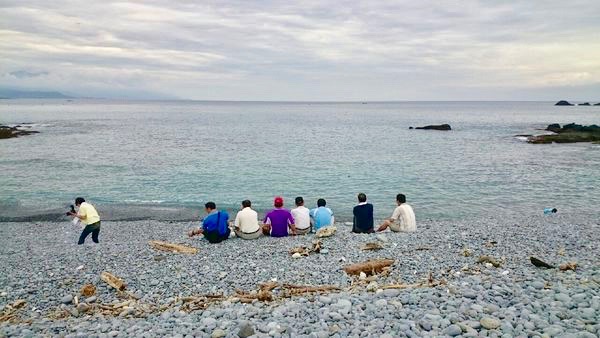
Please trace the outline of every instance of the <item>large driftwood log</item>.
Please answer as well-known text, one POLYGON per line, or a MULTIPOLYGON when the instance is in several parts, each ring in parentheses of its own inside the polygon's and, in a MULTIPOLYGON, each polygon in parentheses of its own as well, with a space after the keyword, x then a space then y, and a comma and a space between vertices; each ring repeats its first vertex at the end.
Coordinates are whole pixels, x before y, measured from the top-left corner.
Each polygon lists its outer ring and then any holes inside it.
POLYGON ((386 268, 390 266, 394 263, 394 259, 380 259, 378 260, 371 260, 361 263, 352 264, 347 266, 343 268, 346 273, 350 275, 359 275, 362 271, 367 275, 373 275, 381 272, 386 268))
POLYGON ((118 291, 122 291, 126 289, 126 283, 121 279, 107 272, 102 272, 101 275, 101 279, 112 287, 118 290, 118 291))
POLYGON ((192 254, 196 254, 198 251, 198 249, 190 246, 184 245, 165 242, 161 241, 153 240, 148 242, 150 246, 157 250, 176 253, 192 254))

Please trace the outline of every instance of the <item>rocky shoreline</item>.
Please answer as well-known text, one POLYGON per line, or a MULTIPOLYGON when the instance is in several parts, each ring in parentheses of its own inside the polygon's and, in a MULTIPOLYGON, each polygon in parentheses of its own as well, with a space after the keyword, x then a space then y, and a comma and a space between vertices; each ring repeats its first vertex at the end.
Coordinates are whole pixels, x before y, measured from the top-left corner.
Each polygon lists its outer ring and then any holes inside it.
POLYGON ((418 223, 418 231, 412 234, 354 235, 346 225, 340 223, 334 236, 321 239, 323 251, 292 259, 290 248, 312 245, 313 235, 280 239, 262 238, 256 241, 233 239, 216 245, 183 236, 190 224, 151 221, 103 222, 99 245, 75 245, 79 230, 68 223, 2 223, 0 227, 0 253, 3 269, 0 279, 0 303, 4 320, 0 322, 0 336, 127 337, 131 336, 216 337, 332 337, 503 336, 553 336, 596 337, 600 332, 600 267, 597 257, 600 247, 600 225, 596 216, 556 214, 551 216, 540 215, 473 219, 460 222, 426 221, 418 223), (349 277, 342 268, 348 264, 389 257, 395 261, 390 269, 370 277, 349 277), (199 253, 189 255, 157 251, 147 244, 152 239, 193 246, 199 253), (576 270, 543 269, 530 264, 530 255, 555 265, 576 261, 576 270), (107 271, 127 282, 127 289, 121 294, 101 280, 100 273, 107 271), (320 293, 297 291, 292 296, 289 284, 323 288, 320 293), (376 242, 382 246, 381 250, 360 250, 366 244, 376 242), (85 296, 80 293, 85 285, 94 285, 94 294, 85 296), (267 294, 259 286, 265 282, 270 289, 267 294))
POLYGON ((39 133, 39 131, 31 130, 31 126, 26 123, 15 126, 0 125, 0 139, 4 139, 13 138, 21 136, 25 136, 39 133))

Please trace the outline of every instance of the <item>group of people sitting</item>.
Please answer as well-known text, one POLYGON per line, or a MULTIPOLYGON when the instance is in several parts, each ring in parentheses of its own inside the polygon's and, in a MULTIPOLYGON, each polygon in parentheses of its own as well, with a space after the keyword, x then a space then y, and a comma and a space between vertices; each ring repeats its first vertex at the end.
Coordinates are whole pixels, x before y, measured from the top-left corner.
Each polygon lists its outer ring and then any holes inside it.
MULTIPOLYGON (((229 219, 228 212, 217 210, 215 202, 209 202, 205 204, 206 217, 202 220, 202 226, 192 230, 187 234, 191 237, 202 234, 210 243, 218 243, 230 237, 233 230, 239 238, 250 240, 256 239, 263 235, 274 237, 284 237, 290 235, 303 235, 334 224, 335 220, 333 211, 326 206, 326 199, 317 199, 317 208, 309 209, 305 206, 303 197, 295 197, 296 208, 289 210, 284 208, 284 198, 277 196, 274 200, 274 208, 266 214, 261 224, 259 224, 258 213, 251 208, 251 200, 242 200, 242 207, 232 223, 229 219)), ((353 210, 353 224, 352 231, 356 233, 368 233, 384 231, 388 228, 396 232, 412 232, 416 230, 415 214, 411 206, 407 204, 405 195, 399 193, 396 197, 397 206, 393 212, 391 217, 387 219, 374 230, 373 205, 367 202, 367 196, 361 192, 358 196, 358 203, 353 210)))

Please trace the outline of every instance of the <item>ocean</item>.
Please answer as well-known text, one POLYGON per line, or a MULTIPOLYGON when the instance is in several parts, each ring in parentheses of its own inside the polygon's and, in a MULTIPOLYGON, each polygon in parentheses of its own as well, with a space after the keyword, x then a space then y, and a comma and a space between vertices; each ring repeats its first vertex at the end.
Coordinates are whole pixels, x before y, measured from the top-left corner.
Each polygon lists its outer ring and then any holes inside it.
POLYGON ((600 214, 600 145, 588 143, 533 145, 514 135, 539 133, 550 123, 600 124, 600 106, 557 107, 551 102, 243 102, 62 100, 0 100, 0 124, 31 123, 38 134, 0 141, 0 220, 59 220, 76 196, 82 196, 97 206, 104 219, 135 219, 194 220, 201 216, 204 202, 212 201, 234 214, 243 199, 249 199, 261 214, 271 207, 274 196, 283 195, 287 207, 292 207, 294 197, 303 196, 308 207, 315 207, 317 198, 325 198, 339 220, 350 221, 357 193, 364 192, 375 208, 376 218, 388 217, 394 209, 396 193, 404 193, 419 219, 457 219, 509 213, 540 214, 545 207, 556 207, 560 212, 600 214), (409 130, 409 126, 449 123, 453 131, 409 130))

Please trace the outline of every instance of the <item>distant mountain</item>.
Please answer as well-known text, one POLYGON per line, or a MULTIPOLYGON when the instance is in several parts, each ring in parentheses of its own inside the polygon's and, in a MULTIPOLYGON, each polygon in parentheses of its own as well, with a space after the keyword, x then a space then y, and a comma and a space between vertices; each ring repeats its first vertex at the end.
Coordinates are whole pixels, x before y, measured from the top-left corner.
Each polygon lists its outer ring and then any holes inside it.
POLYGON ((74 98, 59 92, 53 91, 28 91, 24 90, 12 89, 0 88, 0 98, 5 99, 27 99, 31 98, 50 99, 59 99, 74 98))

